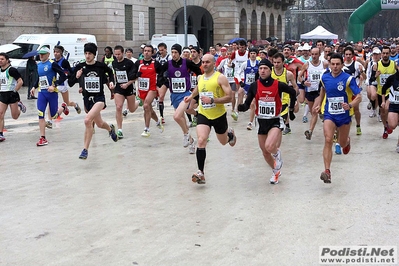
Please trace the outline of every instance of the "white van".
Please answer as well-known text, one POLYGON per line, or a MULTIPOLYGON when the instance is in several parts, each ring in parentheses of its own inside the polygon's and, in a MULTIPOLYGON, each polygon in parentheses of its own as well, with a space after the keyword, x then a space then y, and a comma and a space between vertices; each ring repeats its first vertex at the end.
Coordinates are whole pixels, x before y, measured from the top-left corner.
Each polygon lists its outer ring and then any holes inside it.
MULTIPOLYGON (((171 47, 175 44, 177 43, 180 44, 183 48, 185 45, 185 34, 154 34, 151 39, 151 45, 156 48, 157 48, 158 44, 161 43, 165 43, 167 46, 167 50, 170 55, 171 51, 171 47)), ((195 35, 191 34, 187 34, 187 46, 191 45, 200 47, 199 43, 195 35)))
POLYGON ((54 58, 53 51, 55 45, 62 45, 65 49, 64 55, 68 60, 72 66, 75 66, 80 60, 85 59, 84 54, 84 44, 88 42, 92 42, 97 44, 95 35, 79 34, 22 34, 11 44, 0 45, 0 51, 8 54, 10 58, 12 66, 16 68, 21 74, 23 79, 26 80, 26 63, 29 55, 34 56, 41 47, 46 46, 50 48, 50 59, 54 58))

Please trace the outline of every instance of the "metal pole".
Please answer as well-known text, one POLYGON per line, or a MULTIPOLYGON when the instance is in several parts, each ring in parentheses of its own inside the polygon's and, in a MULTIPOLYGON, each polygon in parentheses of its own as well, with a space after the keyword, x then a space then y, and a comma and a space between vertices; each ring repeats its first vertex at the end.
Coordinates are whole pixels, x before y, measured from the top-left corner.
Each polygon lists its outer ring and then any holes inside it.
POLYGON ((184 45, 186 48, 188 40, 187 35, 187 0, 184 0, 184 35, 185 33, 184 38, 184 45))

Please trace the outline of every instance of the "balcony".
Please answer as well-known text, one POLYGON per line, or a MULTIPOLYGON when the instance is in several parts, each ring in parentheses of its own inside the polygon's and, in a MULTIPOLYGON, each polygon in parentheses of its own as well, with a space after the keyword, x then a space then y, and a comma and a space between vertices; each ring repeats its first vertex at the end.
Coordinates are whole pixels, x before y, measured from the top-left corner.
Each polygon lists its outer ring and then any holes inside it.
POLYGON ((280 9, 281 7, 283 11, 287 10, 289 6, 295 5, 295 0, 264 0, 265 3, 268 8, 272 8, 274 6, 275 9, 280 9))

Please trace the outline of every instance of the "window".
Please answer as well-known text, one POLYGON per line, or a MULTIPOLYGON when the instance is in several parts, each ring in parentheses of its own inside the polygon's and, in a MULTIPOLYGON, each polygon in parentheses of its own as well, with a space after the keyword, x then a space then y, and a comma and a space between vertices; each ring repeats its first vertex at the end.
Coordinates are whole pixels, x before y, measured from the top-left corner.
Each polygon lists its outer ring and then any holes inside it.
POLYGON ((151 8, 150 6, 149 11, 149 23, 148 21, 149 29, 149 38, 151 39, 152 36, 156 33, 155 30, 155 8, 151 8))
POLYGON ((125 40, 133 40, 133 29, 132 12, 132 5, 125 5, 125 40))

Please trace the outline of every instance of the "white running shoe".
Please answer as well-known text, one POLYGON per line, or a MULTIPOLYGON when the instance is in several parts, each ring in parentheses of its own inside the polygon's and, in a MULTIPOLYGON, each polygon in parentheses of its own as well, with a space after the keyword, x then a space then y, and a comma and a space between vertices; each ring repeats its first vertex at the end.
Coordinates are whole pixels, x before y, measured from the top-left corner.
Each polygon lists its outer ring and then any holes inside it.
POLYGON ((376 117, 377 113, 376 115, 376 110, 370 110, 369 118, 370 117, 371 118, 376 117))
POLYGON ((281 176, 281 172, 280 171, 276 171, 276 173, 273 169, 273 173, 272 176, 269 181, 271 185, 272 184, 278 184, 279 182, 279 177, 281 176))
POLYGON ((149 137, 150 135, 150 131, 147 129, 145 129, 141 135, 143 137, 149 137))
POLYGON ((160 122, 162 121, 158 121, 156 125, 162 134, 164 131, 164 127, 162 123, 160 122))
POLYGON ((189 146, 190 144, 190 138, 191 138, 190 134, 184 134, 183 139, 183 147, 185 147, 185 148, 189 146))
POLYGON ((252 130, 253 129, 253 125, 252 122, 249 122, 247 126, 247 130, 252 130))
POLYGON ((196 145, 196 142, 194 138, 192 138, 192 141, 189 145, 189 154, 195 154, 196 150, 195 143, 196 145))

